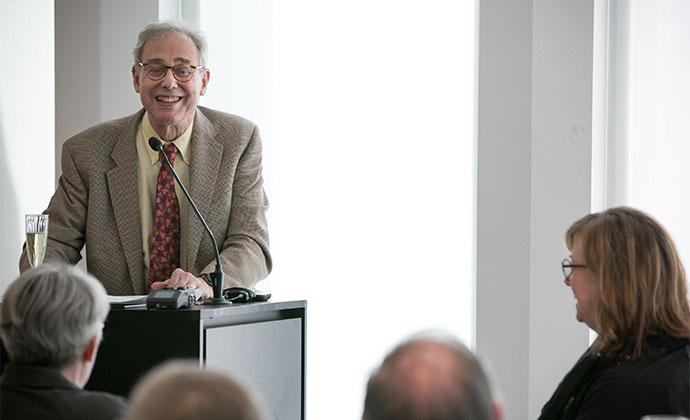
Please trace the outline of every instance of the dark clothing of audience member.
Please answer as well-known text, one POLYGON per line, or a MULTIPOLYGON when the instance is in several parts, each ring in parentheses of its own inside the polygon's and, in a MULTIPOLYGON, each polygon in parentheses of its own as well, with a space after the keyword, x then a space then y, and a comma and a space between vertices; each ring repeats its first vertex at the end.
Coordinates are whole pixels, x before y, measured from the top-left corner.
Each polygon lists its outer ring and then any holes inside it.
POLYGON ((101 392, 91 392, 80 389, 54 369, 42 367, 17 365, 10 363, 5 368, 0 384, 1 405, 0 416, 3 420, 25 419, 40 420, 68 419, 72 420, 117 419, 121 417, 128 405, 124 398, 101 392))
POLYGON ((690 341, 685 338, 675 338, 664 334, 654 338, 652 345, 654 355, 637 360, 624 361, 619 363, 607 362, 588 350, 563 380, 543 410, 542 419, 573 419, 602 420, 617 419, 633 419, 638 420, 645 415, 663 413, 669 415, 689 416, 690 411, 690 341))

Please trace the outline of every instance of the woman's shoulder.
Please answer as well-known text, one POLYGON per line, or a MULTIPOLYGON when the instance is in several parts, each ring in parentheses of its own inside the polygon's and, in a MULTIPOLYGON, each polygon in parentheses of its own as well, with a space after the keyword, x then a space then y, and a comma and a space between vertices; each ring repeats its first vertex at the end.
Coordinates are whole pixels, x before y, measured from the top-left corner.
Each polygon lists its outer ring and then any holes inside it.
POLYGON ((635 364, 638 375, 632 378, 639 388, 645 395, 658 394, 663 395, 677 392, 674 390, 684 390, 683 398, 687 406, 690 384, 688 373, 690 369, 690 344, 687 338, 678 339, 672 338, 664 342, 664 346, 656 353, 641 359, 635 364))
POLYGON ((663 346, 657 348, 649 356, 636 360, 625 360, 612 364, 596 374, 583 401, 583 408, 605 409, 609 413, 622 415, 630 412, 630 418, 647 414, 688 414, 690 402, 687 397, 690 393, 690 384, 688 380, 690 350, 687 339, 665 341, 663 346))

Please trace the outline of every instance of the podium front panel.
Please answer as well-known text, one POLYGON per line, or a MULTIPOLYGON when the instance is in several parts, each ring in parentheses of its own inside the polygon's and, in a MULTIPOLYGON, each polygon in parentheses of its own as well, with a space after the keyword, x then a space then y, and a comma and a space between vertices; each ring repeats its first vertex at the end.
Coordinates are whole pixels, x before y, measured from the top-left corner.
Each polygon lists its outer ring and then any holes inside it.
POLYGON ((302 329, 301 320, 297 319, 282 320, 243 325, 220 327, 206 329, 206 367, 224 371, 240 379, 251 386, 265 403, 270 412, 269 418, 289 420, 298 420, 302 418, 302 329))
POLYGON ((199 362, 200 366, 223 370, 244 380, 258 392, 273 419, 288 420, 304 419, 305 407, 304 384, 306 301, 252 303, 210 308, 200 305, 184 310, 112 309, 104 327, 104 338, 87 389, 114 393, 127 397, 138 380, 152 368, 171 358, 193 359, 199 362))
POLYGON ((106 322, 101 343, 94 368, 86 389, 109 392, 128 397, 133 386, 145 373, 162 362, 172 358, 194 359, 198 361, 202 359, 203 332, 199 311, 111 310, 106 322))

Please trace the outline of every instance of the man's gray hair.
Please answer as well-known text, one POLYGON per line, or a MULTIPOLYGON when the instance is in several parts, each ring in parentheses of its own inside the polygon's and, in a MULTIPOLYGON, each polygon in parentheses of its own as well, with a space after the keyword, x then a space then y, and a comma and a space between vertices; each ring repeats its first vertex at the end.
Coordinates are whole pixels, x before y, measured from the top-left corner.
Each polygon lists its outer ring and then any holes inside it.
POLYGON ((152 370, 136 385, 131 395, 132 404, 125 420, 259 420, 266 418, 263 405, 246 385, 221 372, 201 368, 198 361, 171 360, 152 370))
POLYGON ((197 64, 201 66, 206 66, 207 58, 207 43, 204 35, 201 31, 195 30, 184 23, 172 21, 163 21, 149 24, 138 34, 138 41, 133 51, 134 60, 134 64, 141 62, 143 49, 147 42, 161 37, 170 33, 180 33, 190 38, 197 48, 200 63, 197 64))
POLYGON ((363 420, 410 420, 423 418, 429 420, 492 420, 496 415, 492 390, 487 376, 476 356, 459 341, 449 336, 418 335, 401 343, 390 353, 386 356, 382 364, 372 375, 368 381, 363 414, 363 420))
POLYGON ((0 335, 12 362, 29 365, 44 366, 61 369, 73 363, 79 356, 90 339, 101 331, 110 308, 106 292, 100 282, 92 276, 74 267, 62 264, 53 264, 45 263, 20 275, 7 289, 3 298, 0 313, 0 335))

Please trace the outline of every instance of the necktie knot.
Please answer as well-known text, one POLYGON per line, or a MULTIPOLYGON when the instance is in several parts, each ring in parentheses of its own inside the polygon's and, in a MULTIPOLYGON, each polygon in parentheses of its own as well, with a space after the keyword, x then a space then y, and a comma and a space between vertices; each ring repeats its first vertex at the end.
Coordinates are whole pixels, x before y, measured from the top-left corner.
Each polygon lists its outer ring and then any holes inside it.
POLYGON ((167 157, 171 164, 173 164, 176 157, 177 151, 175 144, 171 143, 166 143, 163 147, 163 149, 167 157))

